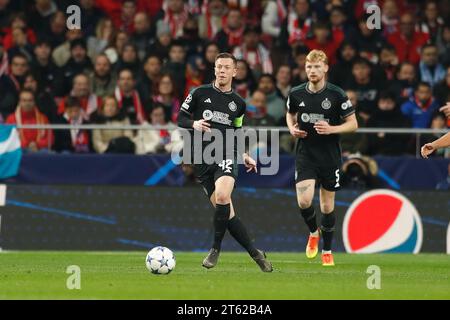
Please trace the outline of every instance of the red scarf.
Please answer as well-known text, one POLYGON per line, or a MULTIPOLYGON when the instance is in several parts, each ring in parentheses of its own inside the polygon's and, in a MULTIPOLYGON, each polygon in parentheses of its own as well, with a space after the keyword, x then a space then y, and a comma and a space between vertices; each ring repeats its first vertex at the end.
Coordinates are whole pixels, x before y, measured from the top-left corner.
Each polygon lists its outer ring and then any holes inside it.
POLYGON ((301 29, 299 25, 299 19, 297 15, 298 14, 292 13, 288 16, 288 24, 289 40, 289 44, 292 44, 298 41, 303 42, 306 38, 311 29, 312 25, 312 22, 311 18, 306 18, 306 19, 301 27, 301 29))
POLYGON ((227 34, 228 38, 228 46, 231 47, 237 46, 241 44, 242 42, 244 30, 244 26, 236 30, 233 30, 229 28, 225 23, 223 29, 226 34, 227 34))
MULTIPOLYGON (((214 38, 217 33, 220 29, 220 28, 215 25, 213 25, 212 20, 212 16, 209 10, 208 10, 205 16, 207 24, 207 38, 211 40, 212 39, 214 38)), ((228 16, 224 15, 222 17, 221 27, 226 26, 227 17, 228 16)))
POLYGON ((418 99, 415 97, 414 97, 416 104, 423 110, 421 111, 426 111, 431 105, 433 103, 433 99, 432 97, 428 99, 425 103, 423 103, 418 99))
POLYGON ((164 19, 164 22, 168 24, 170 28, 171 34, 173 38, 176 38, 182 35, 183 27, 188 17, 188 9, 185 7, 183 12, 177 15, 176 15, 169 9, 167 9, 164 19))
MULTIPOLYGON (((132 93, 133 103, 136 114, 136 118, 139 124, 140 124, 144 123, 145 119, 145 113, 143 108, 141 102, 138 92, 134 89, 132 93)), ((119 109, 123 108, 122 107, 123 99, 124 96, 123 93, 117 86, 115 90, 115 95, 116 99, 118 102, 119 109)))
MULTIPOLYGON (((30 113, 34 113, 34 120, 37 125, 46 124, 45 117, 43 114, 39 112, 37 107, 34 107, 31 112, 27 112, 23 111, 21 107, 17 107, 15 112, 15 116, 16 124, 22 125, 22 115, 29 115, 30 113)), ((18 129, 21 143, 29 141, 25 138, 32 139, 33 134, 31 133, 37 132, 35 139, 33 141, 37 142, 44 138, 46 133, 44 129, 38 129, 40 130, 32 129, 18 129)))

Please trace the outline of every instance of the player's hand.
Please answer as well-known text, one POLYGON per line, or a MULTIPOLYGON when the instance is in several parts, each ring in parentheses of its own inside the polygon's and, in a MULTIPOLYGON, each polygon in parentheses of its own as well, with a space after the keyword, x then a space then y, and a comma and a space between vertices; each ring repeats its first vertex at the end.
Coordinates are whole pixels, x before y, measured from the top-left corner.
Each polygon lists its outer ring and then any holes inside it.
POLYGON ((439 111, 444 113, 446 116, 446 117, 450 119, 450 102, 449 103, 448 101, 446 105, 441 107, 439 110, 439 111))
POLYGON ((428 158, 429 155, 433 153, 436 149, 433 145, 432 143, 428 143, 423 146, 422 146, 421 150, 421 154, 423 158, 428 158))
POLYGON ((194 121, 193 126, 194 129, 199 131, 210 132, 211 132, 210 126, 212 126, 206 120, 202 119, 200 120, 194 121))
POLYGON ((250 171, 254 170, 256 174, 257 172, 257 166, 256 161, 247 154, 244 154, 243 156, 244 160, 244 164, 247 169, 246 173, 247 172, 252 172, 250 171))
POLYGON ((295 124, 293 129, 290 129, 290 132, 293 137, 298 138, 305 138, 307 136, 307 132, 299 129, 299 125, 297 124, 295 124))
POLYGON ((334 133, 333 131, 333 127, 329 125, 329 123, 325 121, 319 121, 314 124, 314 128, 317 132, 318 134, 323 135, 328 135, 334 133))

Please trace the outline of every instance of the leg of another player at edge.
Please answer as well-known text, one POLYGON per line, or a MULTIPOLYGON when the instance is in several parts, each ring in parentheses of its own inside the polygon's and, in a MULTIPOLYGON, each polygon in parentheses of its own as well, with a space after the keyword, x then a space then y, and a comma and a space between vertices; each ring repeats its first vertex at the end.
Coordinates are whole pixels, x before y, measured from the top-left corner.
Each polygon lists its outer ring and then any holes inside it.
POLYGON ((335 204, 335 192, 326 190, 322 186, 320 189, 320 206, 322 214, 321 224, 321 228, 323 240, 323 253, 331 253, 331 249, 336 220, 334 212, 335 204))
POLYGON ((300 208, 300 212, 304 220, 307 225, 311 235, 318 236, 318 228, 316 220, 316 214, 314 208, 312 204, 314 195, 315 185, 315 179, 310 179, 308 180, 304 180, 297 183, 296 186, 297 200, 300 208))

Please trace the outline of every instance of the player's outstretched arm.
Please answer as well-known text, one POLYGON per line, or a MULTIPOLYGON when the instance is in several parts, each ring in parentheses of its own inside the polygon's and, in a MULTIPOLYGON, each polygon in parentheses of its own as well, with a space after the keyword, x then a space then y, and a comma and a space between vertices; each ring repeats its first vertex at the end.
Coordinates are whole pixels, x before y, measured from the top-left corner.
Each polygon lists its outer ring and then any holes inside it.
POLYGON ((430 143, 425 144, 421 149, 421 153, 424 158, 426 158, 436 150, 450 146, 450 132, 440 138, 430 143))
POLYGON ((356 131, 358 128, 358 123, 355 114, 352 114, 344 118, 344 123, 340 125, 336 126, 331 126, 328 122, 324 121, 319 121, 314 124, 314 127, 318 134, 324 135, 335 134, 348 133, 356 131))

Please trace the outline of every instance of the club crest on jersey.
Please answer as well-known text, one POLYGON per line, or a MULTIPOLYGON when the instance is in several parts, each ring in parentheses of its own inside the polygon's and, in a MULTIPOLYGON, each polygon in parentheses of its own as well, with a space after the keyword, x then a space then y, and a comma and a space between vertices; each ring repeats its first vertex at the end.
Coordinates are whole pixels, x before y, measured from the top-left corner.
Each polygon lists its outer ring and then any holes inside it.
POLYGON ((235 102, 233 101, 229 103, 228 106, 230 110, 234 112, 235 111, 237 110, 237 106, 235 102))
POLYGON ((213 114, 211 110, 206 109, 205 111, 204 109, 203 115, 202 113, 203 119, 207 120, 211 120, 213 118, 213 114))
POLYGON ((331 103, 328 99, 327 97, 324 101, 323 100, 321 105, 323 109, 327 110, 331 108, 331 103))

